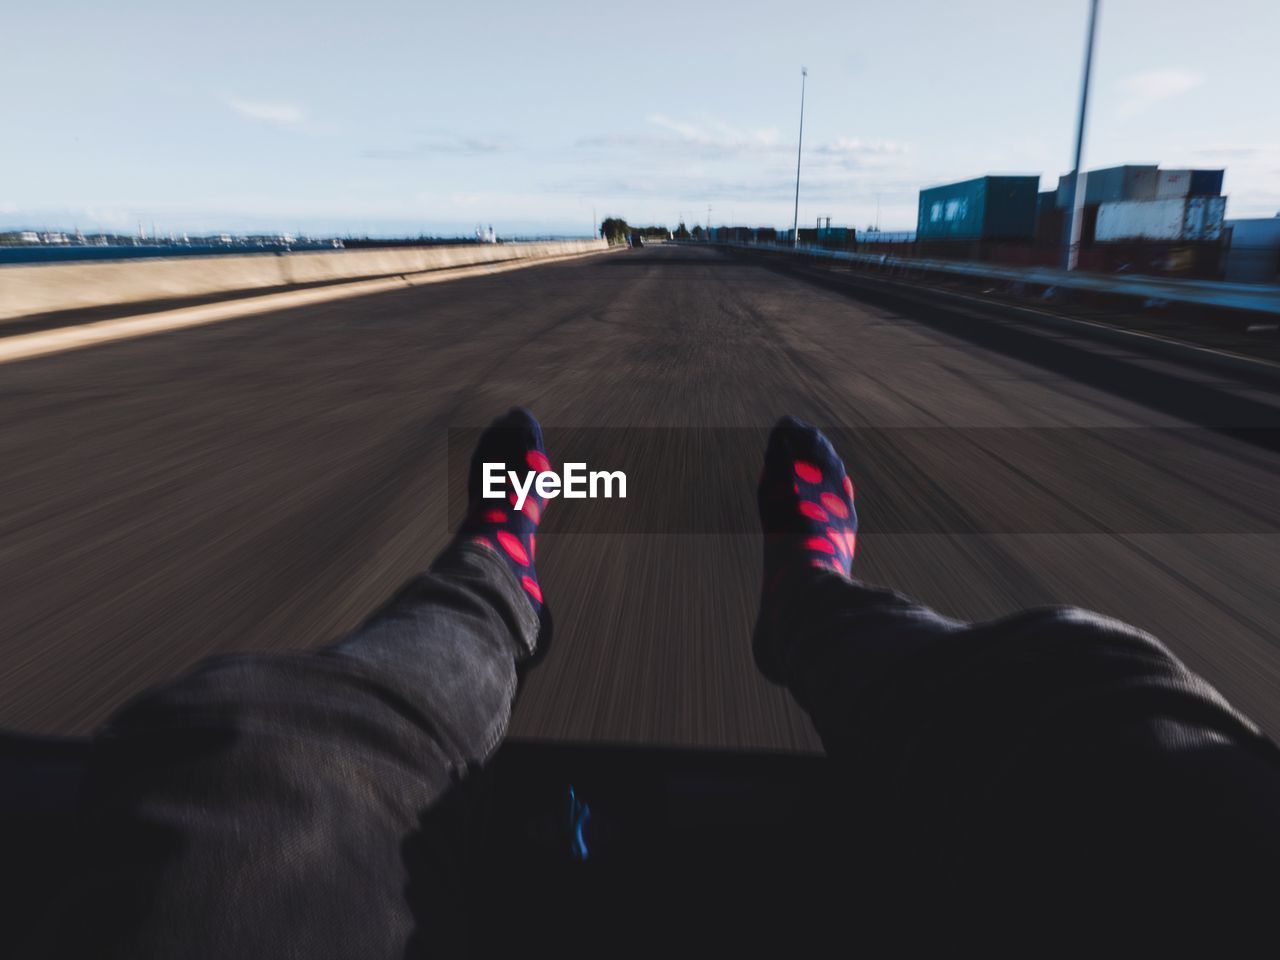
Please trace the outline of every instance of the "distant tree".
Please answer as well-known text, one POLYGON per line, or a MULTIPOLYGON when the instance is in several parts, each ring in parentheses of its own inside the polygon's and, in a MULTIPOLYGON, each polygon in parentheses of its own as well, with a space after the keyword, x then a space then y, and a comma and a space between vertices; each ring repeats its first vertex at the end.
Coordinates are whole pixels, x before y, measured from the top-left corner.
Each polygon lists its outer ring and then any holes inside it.
POLYGON ((701 240, 703 235, 703 228, 699 225, 695 225, 692 230, 692 238, 695 240, 701 240))
POLYGON ((611 244, 626 244, 631 229, 624 219, 611 217, 605 219, 601 225, 601 236, 611 244))
POLYGON ((683 221, 681 221, 678 226, 674 234, 674 239, 681 240, 686 240, 690 238, 690 233, 683 221))

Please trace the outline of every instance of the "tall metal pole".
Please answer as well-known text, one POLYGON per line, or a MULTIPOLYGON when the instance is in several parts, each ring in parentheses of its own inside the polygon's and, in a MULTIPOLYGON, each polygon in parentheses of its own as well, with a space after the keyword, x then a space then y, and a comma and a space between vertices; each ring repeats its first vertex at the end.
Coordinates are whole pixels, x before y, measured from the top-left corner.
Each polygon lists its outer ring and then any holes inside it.
POLYGON ((1083 155, 1089 89, 1098 11, 1100 0, 1090 0, 1090 8, 1081 94, 1077 129, 1074 164, 1071 176, 1071 215, 1068 244, 1065 253, 1064 268, 1069 271, 1077 269, 1080 249, 1085 191, 1081 189, 1084 179, 1082 171, 1083 155))
POLYGON ((801 158, 803 135, 803 128, 805 89, 807 74, 807 68, 802 66, 802 93, 800 111, 800 120, 797 153, 797 165, 795 201, 793 216, 793 247, 798 245, 798 203, 800 180, 801 158))

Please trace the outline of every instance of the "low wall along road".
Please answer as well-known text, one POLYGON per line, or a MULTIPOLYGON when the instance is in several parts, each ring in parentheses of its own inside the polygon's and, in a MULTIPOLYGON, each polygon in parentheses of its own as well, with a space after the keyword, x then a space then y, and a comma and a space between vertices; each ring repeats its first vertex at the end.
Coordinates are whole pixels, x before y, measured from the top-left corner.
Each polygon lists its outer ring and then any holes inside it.
POLYGON ((101 261, 0 267, 0 321, 67 310, 270 289, 297 285, 393 276, 521 260, 539 260, 585 254, 607 249, 607 242, 599 239, 364 250, 164 258, 124 261, 101 261))

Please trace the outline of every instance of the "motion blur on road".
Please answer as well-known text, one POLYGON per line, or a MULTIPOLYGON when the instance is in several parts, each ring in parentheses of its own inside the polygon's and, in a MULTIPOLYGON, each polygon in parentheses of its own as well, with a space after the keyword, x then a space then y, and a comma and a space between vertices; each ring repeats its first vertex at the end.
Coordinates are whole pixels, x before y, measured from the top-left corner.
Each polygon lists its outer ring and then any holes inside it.
POLYGON ((858 485, 861 531, 855 573, 914 594, 952 616, 983 619, 1027 605, 1072 602, 1149 629, 1274 736, 1280 735, 1280 591, 1280 509, 1275 498, 1275 397, 1241 383, 1055 332, 1004 327, 943 306, 893 307, 704 247, 660 245, 285 311, 0 365, 0 727, 56 733, 88 732, 128 697, 216 652, 316 647, 349 631, 444 545, 464 463, 450 444, 450 430, 480 426, 513 404, 526 404, 542 419, 553 458, 593 430, 605 430, 618 450, 659 436, 627 495, 646 519, 630 534, 590 518, 618 503, 554 500, 538 550, 543 585, 557 620, 556 642, 517 705, 513 734, 560 739, 814 750, 819 744, 803 714, 757 674, 748 648, 760 578, 753 494, 764 431, 783 412, 832 428, 858 485), (719 438, 711 472, 704 451, 679 452, 702 436, 719 438), (689 521, 699 507, 730 519, 718 526, 689 521), (1201 398, 1214 415, 1187 420, 1188 398, 1201 398))

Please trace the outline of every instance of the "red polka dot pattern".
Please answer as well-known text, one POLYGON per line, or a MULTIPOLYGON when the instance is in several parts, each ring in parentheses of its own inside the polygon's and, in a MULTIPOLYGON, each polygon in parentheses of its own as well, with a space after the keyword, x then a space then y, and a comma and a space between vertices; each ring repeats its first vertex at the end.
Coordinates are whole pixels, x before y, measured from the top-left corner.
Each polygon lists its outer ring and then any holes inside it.
POLYGON ((818 504, 808 501, 801 501, 798 508, 800 513, 807 518, 822 522, 826 522, 828 518, 826 512, 818 504))
MULTIPOLYGON (((523 508, 520 508, 520 512, 529 517, 535 524, 540 521, 541 513, 541 508, 538 503, 537 499, 533 494, 529 494, 525 500, 523 508)), ((515 491, 509 494, 508 499, 512 507, 515 508, 519 498, 515 491)))
POLYGON ((794 467, 796 475, 803 481, 807 483, 820 483, 822 480, 822 474, 818 467, 803 461, 796 461, 794 467))
MULTIPOLYGON (((786 583, 787 572, 800 567, 821 571, 824 578, 833 572, 848 578, 853 560, 857 523, 852 484, 834 447, 821 431, 793 417, 784 417, 774 428, 768 443, 757 496, 764 539, 764 585, 786 583)), ((764 599, 767 606, 770 590, 766 586, 764 599)))
MULTIPOLYGON (((810 565, 825 570, 833 570, 848 576, 856 547, 855 520, 852 506, 854 499, 854 486, 838 462, 797 460, 791 462, 794 475, 792 483, 796 496, 794 508, 804 520, 810 534, 803 541, 803 549, 810 554, 810 565)), ((768 518, 762 515, 762 521, 768 524, 768 518)), ((785 524, 774 529, 788 529, 785 524)))
POLYGON ((530 561, 527 553, 524 547, 516 537, 506 530, 499 530, 496 534, 497 540, 507 554, 514 560, 522 566, 528 566, 530 561))
POLYGON ((805 542, 806 549, 826 554, 835 554, 835 548, 831 541, 823 537, 810 537, 805 542))
POLYGON ((842 519, 848 518, 849 514, 849 509, 839 496, 831 492, 828 491, 821 493, 820 500, 824 508, 836 517, 842 519))
POLYGON ((471 462, 473 471, 468 480, 470 496, 466 518, 458 530, 454 543, 489 550, 522 584, 524 594, 544 623, 543 599, 534 564, 537 527, 547 507, 547 498, 538 496, 531 485, 517 510, 516 505, 520 498, 509 483, 500 498, 494 501, 483 497, 480 485, 474 485, 476 465, 501 462, 524 474, 521 480, 552 471, 552 463, 543 447, 541 428, 533 414, 523 408, 513 408, 494 421, 479 437, 471 462))

